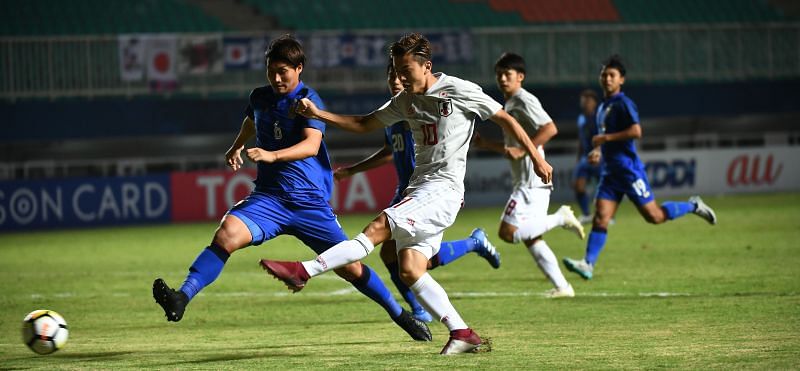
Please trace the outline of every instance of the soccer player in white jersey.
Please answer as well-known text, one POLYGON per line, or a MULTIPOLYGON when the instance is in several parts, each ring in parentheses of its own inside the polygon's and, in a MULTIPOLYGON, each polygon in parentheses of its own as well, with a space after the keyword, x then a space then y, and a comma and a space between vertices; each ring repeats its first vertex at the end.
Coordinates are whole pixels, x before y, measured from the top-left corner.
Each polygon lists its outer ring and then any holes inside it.
MULTIPOLYGON (((579 238, 584 239, 584 230, 569 206, 563 205, 553 214, 547 215, 552 184, 543 182, 533 173, 533 163, 519 143, 510 133, 504 131, 504 143, 481 138, 477 133, 474 140, 476 146, 506 155, 509 159, 514 186, 502 216, 498 234, 500 238, 509 243, 523 242, 539 267, 554 287, 545 294, 552 298, 575 296, 574 290, 565 278, 559 267, 556 257, 541 235, 557 227, 562 227, 576 233, 579 238)), ((525 78, 525 61, 521 56, 513 53, 505 53, 496 61, 495 68, 496 82, 506 101, 504 109, 519 122, 540 154, 544 158, 544 146, 557 132, 556 125, 542 106, 538 98, 523 88, 522 84, 525 78)))
POLYGON ((318 109, 310 100, 300 100, 296 111, 307 117, 312 117, 350 131, 361 132, 373 130, 405 120, 411 127, 415 143, 416 166, 404 198, 401 202, 384 210, 354 239, 339 244, 310 261, 300 262, 260 261, 263 267, 294 291, 301 290, 310 278, 352 261, 362 259, 373 250, 374 246, 391 238, 396 240, 400 277, 413 291, 425 308, 450 329, 450 337, 440 354, 455 354, 475 351, 481 344, 481 339, 464 321, 451 303, 445 291, 427 272, 427 262, 439 249, 444 230, 453 224, 463 201, 466 158, 476 119, 491 120, 513 135, 532 158, 534 171, 546 184, 552 180, 552 168, 541 156, 517 121, 502 109, 501 105, 484 93, 476 84, 440 73, 432 73, 431 46, 427 39, 419 33, 402 36, 390 49, 394 68, 405 89, 380 108, 365 116, 345 116, 318 109))

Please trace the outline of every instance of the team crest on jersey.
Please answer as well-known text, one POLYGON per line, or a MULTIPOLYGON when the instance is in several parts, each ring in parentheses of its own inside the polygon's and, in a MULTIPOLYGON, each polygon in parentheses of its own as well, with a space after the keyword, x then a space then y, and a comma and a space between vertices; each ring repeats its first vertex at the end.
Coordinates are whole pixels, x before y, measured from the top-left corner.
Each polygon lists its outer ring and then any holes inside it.
POLYGON ((438 106, 438 110, 441 117, 445 117, 449 116, 452 112, 452 100, 450 99, 444 99, 437 102, 438 106))

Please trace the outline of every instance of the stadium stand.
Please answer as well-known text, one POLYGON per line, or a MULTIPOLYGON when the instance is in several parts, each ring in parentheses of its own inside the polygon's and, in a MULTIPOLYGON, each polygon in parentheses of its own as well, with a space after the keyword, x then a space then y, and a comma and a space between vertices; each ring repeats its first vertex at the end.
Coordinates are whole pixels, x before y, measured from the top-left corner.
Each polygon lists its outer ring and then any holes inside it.
POLYGON ((184 1, 176 0, 142 0, 138 1, 116 0, 83 0, 66 2, 58 0, 1 0, 0 5, 0 36, 38 36, 91 35, 127 33, 190 32, 211 32, 229 30, 216 18, 208 15, 199 8, 184 1))

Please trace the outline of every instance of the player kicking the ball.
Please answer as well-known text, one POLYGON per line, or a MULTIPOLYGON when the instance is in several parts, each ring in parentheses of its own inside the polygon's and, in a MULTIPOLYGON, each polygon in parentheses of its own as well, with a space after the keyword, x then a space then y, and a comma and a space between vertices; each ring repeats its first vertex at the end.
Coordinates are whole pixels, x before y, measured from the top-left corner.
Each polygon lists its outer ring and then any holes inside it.
MULTIPOLYGON (((414 143, 412 132, 407 122, 401 121, 385 128, 384 133, 385 140, 382 149, 363 160, 351 166, 339 168, 334 173, 334 179, 339 180, 344 179, 358 173, 363 172, 393 161, 398 179, 398 184, 394 197, 389 206, 394 205, 401 201, 408 185, 415 166, 414 143)), ((490 265, 496 269, 500 267, 500 255, 489 241, 484 231, 477 227, 468 238, 462 240, 443 242, 438 253, 429 260, 428 270, 447 265, 470 252, 474 252, 488 261, 490 265)), ((397 258, 396 240, 388 240, 381 244, 380 256, 390 274, 392 281, 411 308, 414 317, 425 322, 432 322, 432 317, 416 299, 409 287, 400 279, 397 258)), ((387 69, 387 82, 390 91, 393 97, 403 90, 403 86, 393 69, 391 59, 387 69)))
POLYGON ((338 244, 313 260, 302 262, 261 261, 263 267, 294 291, 300 291, 310 278, 335 268, 363 258, 373 251, 375 245, 391 239, 396 240, 398 260, 401 280, 408 285, 425 308, 450 329, 450 337, 440 354, 453 354, 475 351, 481 344, 481 338, 467 325, 453 306, 444 290, 427 271, 428 260, 439 251, 444 230, 453 224, 463 201, 466 159, 475 119, 490 119, 514 135, 532 157, 535 171, 545 183, 551 182, 552 168, 542 158, 520 125, 475 84, 441 73, 432 73, 431 46, 425 36, 415 33, 404 36, 391 46, 392 64, 405 89, 379 109, 365 116, 344 116, 322 110, 309 100, 301 100, 297 111, 306 117, 318 119, 350 131, 364 132, 404 121, 409 122, 415 141, 416 166, 403 200, 379 214, 355 239, 338 244))
POLYGON ((590 164, 599 164, 602 157, 601 176, 597 189, 593 226, 588 238, 585 257, 581 260, 566 258, 562 260, 567 269, 578 274, 586 280, 593 278, 593 270, 599 255, 605 244, 607 235, 607 227, 614 216, 622 197, 626 195, 636 206, 639 212, 648 223, 659 224, 681 217, 689 213, 694 213, 713 225, 717 222, 716 214, 698 196, 694 196, 683 202, 666 201, 660 206, 656 201, 646 176, 644 165, 638 157, 634 141, 642 136, 638 110, 635 103, 622 92, 621 88, 625 81, 626 70, 619 56, 614 55, 604 62, 600 73, 599 80, 605 98, 598 108, 596 120, 598 132, 592 139, 593 149, 588 156, 590 164))
MULTIPOLYGON (((240 132, 225 156, 228 164, 235 172, 243 164, 240 154, 249 138, 256 137, 256 147, 246 150, 246 156, 259 165, 255 190, 245 199, 233 206, 223 218, 209 246, 201 252, 189 269, 189 273, 179 291, 172 289, 160 278, 153 283, 153 297, 164 310, 168 321, 180 321, 190 300, 218 277, 230 255, 237 250, 252 245, 259 245, 281 234, 294 235, 318 254, 347 239, 328 203, 332 186, 332 172, 326 147, 322 139, 326 128, 323 122, 298 116, 293 111, 293 106, 300 98, 322 106, 322 101, 316 92, 303 84, 300 78, 305 62, 304 52, 298 42, 287 35, 273 41, 265 56, 269 85, 253 89, 240 132)), ((376 273, 356 259, 336 267, 336 274, 347 280, 361 292, 384 307, 392 319, 415 340, 431 340, 431 334, 426 324, 414 318, 398 304, 376 273)))
MULTIPOLYGON (((583 227, 573 213, 569 206, 561 206, 555 213, 547 215, 552 184, 542 182, 534 173, 532 160, 520 146, 519 142, 508 132, 504 130, 504 142, 496 142, 483 139, 476 133, 474 141, 477 146, 503 154, 509 157, 514 188, 503 213, 499 229, 499 237, 509 243, 523 242, 539 267, 554 287, 545 294, 549 298, 571 297, 575 295, 573 287, 568 283, 559 267, 557 258, 542 237, 544 233, 557 227, 561 227, 573 231, 579 238, 584 239, 583 227)), ((521 56, 511 53, 504 53, 495 64, 495 73, 497 84, 506 101, 504 108, 522 127, 533 144, 544 159, 544 146, 557 132, 556 126, 537 98, 522 87, 525 76, 525 61, 521 56)))

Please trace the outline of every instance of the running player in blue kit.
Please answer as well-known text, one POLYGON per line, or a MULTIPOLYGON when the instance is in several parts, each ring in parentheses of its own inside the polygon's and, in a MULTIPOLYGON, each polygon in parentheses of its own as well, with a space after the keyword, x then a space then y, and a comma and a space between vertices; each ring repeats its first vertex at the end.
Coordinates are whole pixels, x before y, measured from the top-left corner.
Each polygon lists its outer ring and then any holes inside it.
MULTIPOLYGON (((394 205, 401 201, 414 169, 415 162, 414 143, 412 132, 407 122, 401 121, 384 129, 384 146, 378 151, 361 161, 351 166, 339 168, 334 172, 334 176, 337 181, 377 167, 392 161, 398 177, 398 184, 394 197, 389 206, 394 205)), ((486 259, 496 270, 500 265, 500 255, 488 239, 483 229, 476 228, 467 239, 442 242, 440 251, 429 260, 428 269, 446 265, 469 253, 473 252, 486 259)), ((432 317, 417 300, 410 288, 400 279, 395 240, 387 240, 381 245, 380 256, 390 274, 392 280, 398 290, 410 306, 414 317, 425 322, 432 322, 432 317)), ((387 67, 387 81, 391 95, 395 96, 403 90, 402 84, 394 72, 391 61, 387 67)))
POLYGON ((598 108, 596 118, 598 133, 592 139, 593 148, 588 157, 590 164, 599 164, 602 157, 601 176, 597 191, 592 231, 589 235, 584 259, 579 260, 564 258, 563 262, 566 268, 587 280, 593 278, 593 270, 598 257, 606 242, 607 228, 616 211, 623 196, 627 196, 636 206, 639 212, 648 223, 659 224, 681 217, 689 213, 694 213, 713 225, 718 221, 714 211, 703 202, 699 196, 694 196, 683 202, 667 201, 660 205, 656 201, 646 176, 644 165, 638 156, 634 141, 642 135, 637 105, 620 90, 625 81, 626 70, 619 56, 613 55, 603 63, 599 79, 605 98, 598 108))
MULTIPOLYGON (((252 90, 241 130, 225 156, 228 165, 236 172, 242 165, 241 153, 248 140, 256 136, 256 147, 245 150, 246 156, 257 164, 258 169, 255 189, 249 196, 232 207, 223 218, 209 246, 201 252, 189 269, 189 273, 179 290, 172 289, 160 278, 153 283, 153 296, 164 311, 168 321, 180 321, 188 304, 196 294, 218 277, 230 255, 241 248, 262 243, 283 234, 293 235, 318 254, 347 239, 328 202, 333 184, 330 161, 323 138, 325 131, 325 123, 293 114, 296 100, 306 98, 318 105, 323 104, 318 94, 299 80, 306 60, 300 44, 288 34, 273 41, 265 55, 269 85, 252 90)), ((416 340, 431 340, 431 334, 425 323, 416 319, 399 305, 375 272, 367 266, 357 261, 334 270, 338 275, 347 280, 361 292, 382 306, 394 321, 416 340)))

